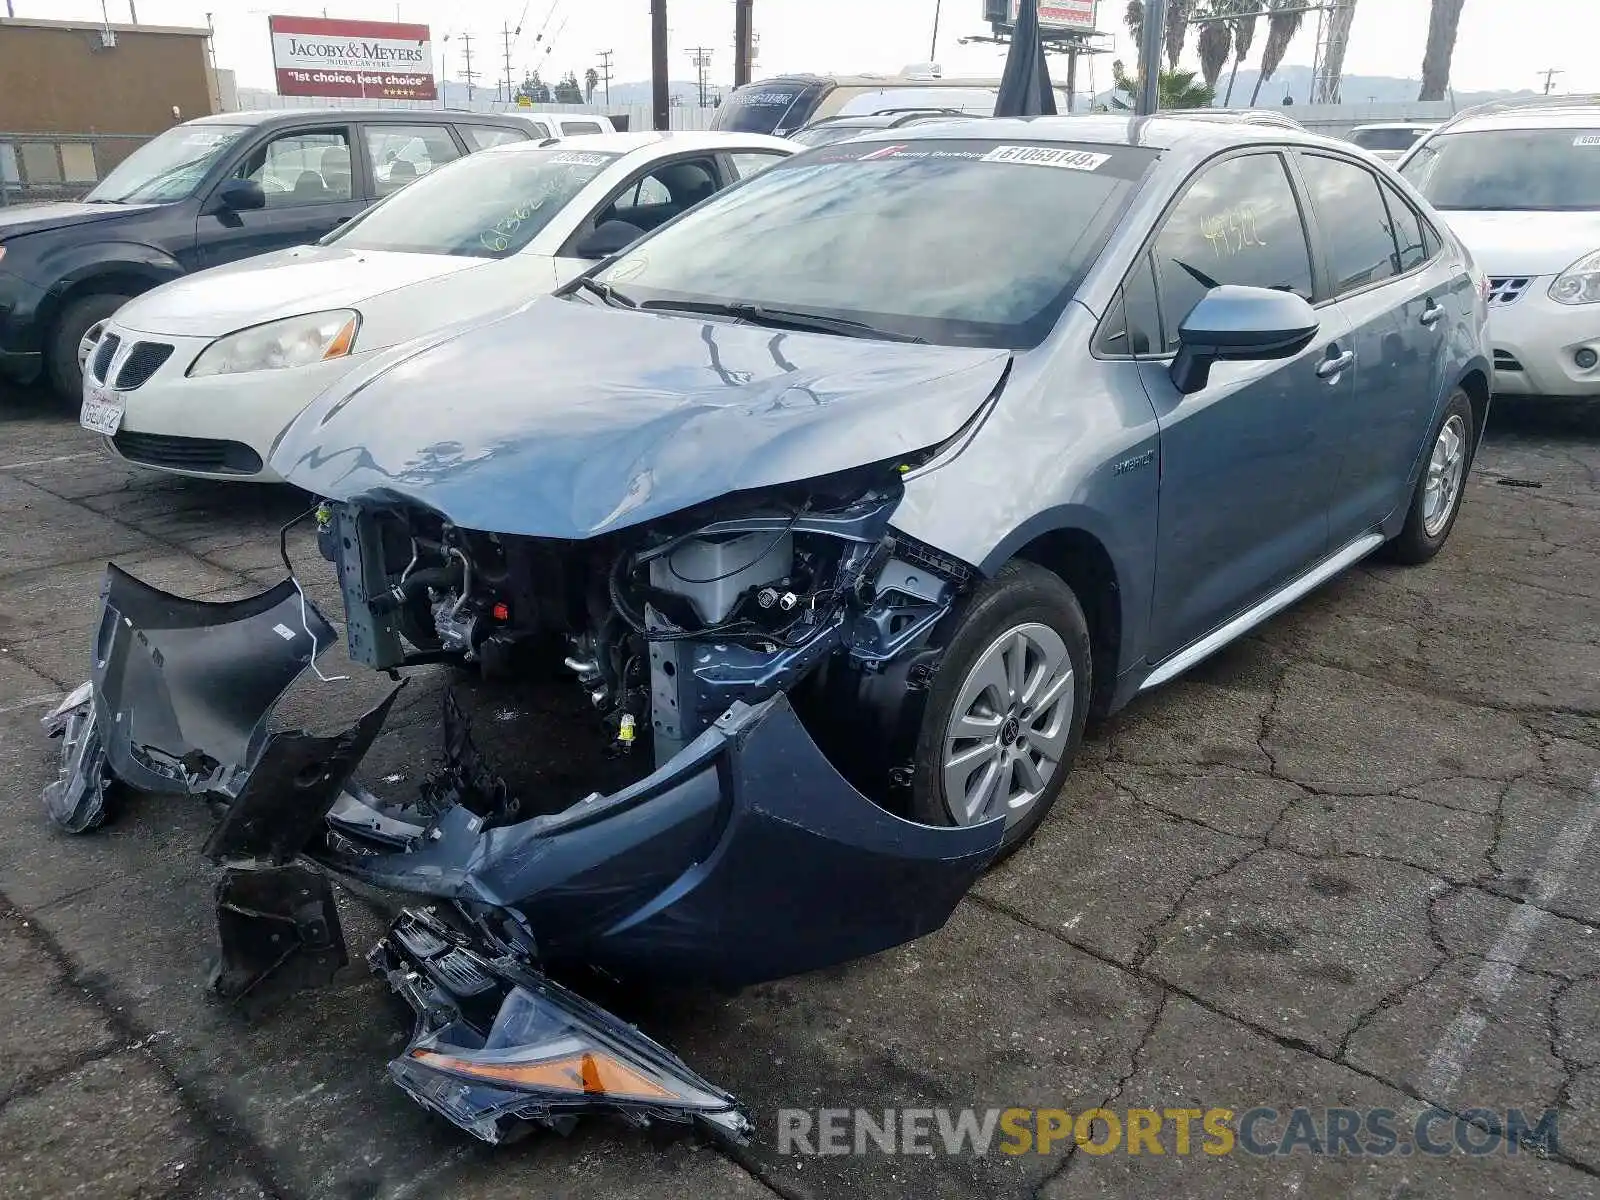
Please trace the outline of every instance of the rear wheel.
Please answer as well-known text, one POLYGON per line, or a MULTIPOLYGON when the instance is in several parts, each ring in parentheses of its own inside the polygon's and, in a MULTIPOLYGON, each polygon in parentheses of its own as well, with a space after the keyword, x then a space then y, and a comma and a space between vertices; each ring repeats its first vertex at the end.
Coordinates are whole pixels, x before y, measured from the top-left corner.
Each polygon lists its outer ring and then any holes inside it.
POLYGON ((132 297, 125 294, 106 292, 79 297, 66 305, 56 323, 47 348, 47 365, 52 386, 64 402, 75 405, 81 401, 83 372, 80 354, 86 349, 85 340, 93 328, 108 318, 132 297))
POLYGON ((1037 828, 1062 791, 1081 741, 1089 703, 1091 678, 1090 636, 1077 596, 1059 577, 1034 564, 1018 561, 1009 565, 972 597, 961 614, 932 684, 919 735, 912 786, 912 815, 929 824, 974 825, 1003 817, 1006 824, 1001 856, 1011 853, 1037 828))
POLYGON ((1474 417, 1469 396, 1459 388, 1451 397, 1433 432, 1427 459, 1413 495, 1405 525, 1400 534, 1383 547, 1383 556, 1394 562, 1411 565, 1425 563, 1440 551, 1451 533, 1460 510, 1475 445, 1474 417))

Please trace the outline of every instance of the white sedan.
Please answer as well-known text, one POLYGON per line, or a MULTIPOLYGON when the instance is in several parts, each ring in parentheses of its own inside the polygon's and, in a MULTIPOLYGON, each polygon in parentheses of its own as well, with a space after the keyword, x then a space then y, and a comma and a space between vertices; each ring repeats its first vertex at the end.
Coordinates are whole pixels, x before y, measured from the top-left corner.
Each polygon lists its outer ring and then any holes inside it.
POLYGON ((81 348, 85 369, 81 424, 103 437, 112 453, 144 467, 209 478, 278 481, 266 463, 278 434, 315 396, 372 355, 398 343, 516 306, 560 285, 718 191, 804 148, 762 134, 646 132, 509 144, 475 153, 428 174, 366 211, 323 241, 196 273, 136 297, 95 330, 81 348))

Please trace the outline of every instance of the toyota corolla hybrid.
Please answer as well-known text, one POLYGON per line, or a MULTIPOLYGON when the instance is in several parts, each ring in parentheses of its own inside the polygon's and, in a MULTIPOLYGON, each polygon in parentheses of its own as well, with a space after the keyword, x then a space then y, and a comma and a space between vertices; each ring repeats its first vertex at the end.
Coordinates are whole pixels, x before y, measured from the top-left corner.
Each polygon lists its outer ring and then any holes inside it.
POLYGON ((177 280, 129 301, 98 327, 84 346, 82 425, 104 437, 110 451, 141 466, 199 476, 265 481, 279 478, 266 463, 272 444, 291 419, 317 394, 388 346, 526 301, 557 286, 711 195, 796 152, 796 145, 757 134, 644 132, 502 145, 439 168, 395 193, 317 244, 278 251, 177 280))
POLYGON ((780 163, 531 305, 379 354, 307 407, 275 447, 272 469, 322 500, 307 516, 339 578, 351 657, 381 671, 449 661, 530 690, 545 679, 592 712, 588 744, 560 724, 564 775, 528 786, 478 750, 455 702, 445 711, 445 767, 419 794, 374 794, 351 781, 394 697, 335 738, 267 728, 276 697, 336 636, 297 580, 233 605, 187 602, 111 570, 88 684, 47 722, 63 738, 63 770, 44 798, 57 822, 84 831, 104 817, 111 783, 218 798, 224 813, 206 849, 227 867, 219 893, 224 995, 324 977, 343 959, 326 874, 418 900, 369 959, 419 1013, 415 1036, 390 1073, 417 1100, 487 1140, 598 1108, 744 1130, 735 1102, 630 1028, 544 981, 546 965, 586 963, 616 975, 745 985, 871 953, 935 930, 995 856, 1018 850, 1061 795, 1090 713, 1107 713, 1187 669, 1367 554, 1426 562, 1449 538, 1490 401, 1485 299, 1471 259, 1417 193, 1357 149, 1282 127, 1102 117, 918 124, 820 148, 780 163))

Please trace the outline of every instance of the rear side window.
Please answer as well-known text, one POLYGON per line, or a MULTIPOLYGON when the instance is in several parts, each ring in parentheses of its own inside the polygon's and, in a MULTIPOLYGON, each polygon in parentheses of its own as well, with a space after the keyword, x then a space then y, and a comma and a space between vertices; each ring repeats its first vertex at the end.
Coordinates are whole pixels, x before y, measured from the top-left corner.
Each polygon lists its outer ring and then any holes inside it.
POLYGON ((597 134, 603 133, 603 129, 598 123, 590 121, 564 121, 563 126, 563 133, 570 136, 597 134))
POLYGON ((1364 149, 1378 151, 1403 151, 1409 149, 1422 135, 1423 131, 1400 128, 1380 128, 1376 129, 1356 130, 1351 137, 1351 141, 1364 149))
POLYGON ((378 197, 384 196, 403 187, 440 166, 455 160, 460 153, 446 126, 430 126, 370 125, 365 131, 369 163, 378 197))
POLYGON ((1292 291, 1309 300, 1313 295, 1310 252, 1301 213, 1282 159, 1276 152, 1235 157, 1204 169, 1169 215, 1154 245, 1165 328, 1164 345, 1168 351, 1177 349, 1179 328, 1187 315, 1213 286, 1232 284, 1292 291))
POLYGON ((1313 155, 1303 155, 1300 161, 1319 222, 1328 243, 1335 295, 1348 294, 1396 276, 1398 256, 1395 233, 1375 174, 1352 162, 1313 155))
MULTIPOLYGON (((500 145, 527 140, 521 133, 512 129, 500 127, 473 125, 462 125, 457 127, 469 148, 474 151, 486 149, 500 145)), ((530 121, 530 127, 538 137, 548 137, 548 129, 530 121)))
POLYGON ((1425 238, 1421 220, 1413 208, 1388 184, 1380 181, 1381 190, 1388 209, 1398 253, 1397 262, 1398 272, 1404 274, 1425 263, 1433 254, 1425 238))

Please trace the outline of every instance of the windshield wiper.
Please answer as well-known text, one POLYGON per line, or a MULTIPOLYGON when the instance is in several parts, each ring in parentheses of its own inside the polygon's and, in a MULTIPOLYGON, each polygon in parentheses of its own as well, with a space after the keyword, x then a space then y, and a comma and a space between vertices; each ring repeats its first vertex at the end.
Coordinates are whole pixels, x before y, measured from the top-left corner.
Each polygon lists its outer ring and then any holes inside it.
POLYGON ((664 300, 644 301, 639 307, 649 310, 728 316, 761 326, 828 333, 842 336, 924 344, 927 340, 919 336, 882 329, 864 322, 846 318, 771 307, 755 302, 715 302, 664 300))
POLYGON ((600 282, 586 276, 577 278, 564 294, 568 294, 580 288, 596 294, 607 304, 614 307, 629 309, 636 309, 640 307, 639 303, 625 294, 618 291, 613 285, 600 282))

